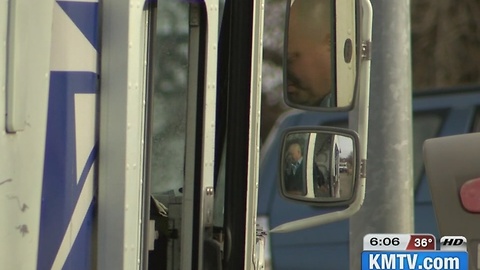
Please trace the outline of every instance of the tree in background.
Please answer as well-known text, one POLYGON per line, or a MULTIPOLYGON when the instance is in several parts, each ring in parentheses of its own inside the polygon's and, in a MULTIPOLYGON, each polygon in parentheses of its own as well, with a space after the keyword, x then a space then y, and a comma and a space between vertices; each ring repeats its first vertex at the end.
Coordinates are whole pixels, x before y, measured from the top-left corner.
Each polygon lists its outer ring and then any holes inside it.
POLYGON ((414 90, 469 84, 478 84, 480 80, 480 1, 476 0, 411 0, 412 57, 413 71, 413 86, 414 90))

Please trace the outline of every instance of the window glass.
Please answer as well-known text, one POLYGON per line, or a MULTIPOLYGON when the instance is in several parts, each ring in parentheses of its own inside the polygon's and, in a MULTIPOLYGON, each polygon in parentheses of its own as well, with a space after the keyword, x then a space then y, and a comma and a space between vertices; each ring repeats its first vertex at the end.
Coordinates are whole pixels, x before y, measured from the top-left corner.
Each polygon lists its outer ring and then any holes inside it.
POLYGON ((163 194, 161 193, 177 194, 183 185, 184 175, 184 162, 186 118, 187 90, 188 55, 188 21, 189 7, 187 2, 162 0, 158 2, 156 32, 154 54, 154 71, 153 122, 151 172, 151 194, 163 194))
POLYGON ((413 165, 414 187, 416 188, 421 180, 424 171, 423 154, 423 145, 424 141, 430 138, 436 137, 438 134, 445 117, 445 115, 441 112, 429 112, 427 113, 415 113, 413 120, 413 165))
POLYGON ((471 133, 472 132, 480 132, 480 108, 476 108, 475 118, 474 119, 472 129, 471 133))

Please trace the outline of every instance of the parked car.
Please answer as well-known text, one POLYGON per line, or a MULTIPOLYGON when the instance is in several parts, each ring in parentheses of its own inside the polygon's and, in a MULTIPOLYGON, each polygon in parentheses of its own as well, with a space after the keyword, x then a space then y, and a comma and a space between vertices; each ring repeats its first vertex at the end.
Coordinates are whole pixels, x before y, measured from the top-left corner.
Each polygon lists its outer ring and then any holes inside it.
MULTIPOLYGON (((480 86, 475 86, 451 89, 438 89, 413 95, 413 148, 415 195, 415 233, 433 233, 438 240, 439 236, 422 159, 422 146, 424 141, 429 138, 480 131, 480 86)), ((282 131, 288 127, 310 125, 321 125, 343 127, 347 127, 347 113, 328 114, 319 112, 307 112, 295 110, 287 113, 280 118, 271 132, 262 148, 259 189, 258 216, 260 221, 270 228, 275 227, 286 222, 331 211, 286 200, 280 194, 278 190, 278 160, 282 131)), ((272 269, 317 269, 340 270, 349 269, 349 231, 348 220, 290 233, 269 235, 270 256, 272 269)))
POLYGON ((341 162, 339 165, 339 172, 347 172, 348 168, 347 162, 341 162))

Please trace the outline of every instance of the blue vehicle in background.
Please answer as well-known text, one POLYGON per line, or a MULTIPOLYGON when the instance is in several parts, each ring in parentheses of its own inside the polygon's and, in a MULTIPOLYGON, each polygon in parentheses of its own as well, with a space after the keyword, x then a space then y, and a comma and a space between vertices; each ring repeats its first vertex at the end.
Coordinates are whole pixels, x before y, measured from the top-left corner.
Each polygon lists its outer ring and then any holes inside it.
MULTIPOLYGON (((415 233, 431 233, 439 239, 438 231, 428 185, 426 179, 422 158, 422 146, 425 139, 480 131, 480 86, 471 86, 420 92, 413 95, 413 151, 415 194, 415 233)), ((313 125, 344 127, 348 127, 348 113, 337 113, 333 114, 318 112, 291 111, 285 114, 279 119, 269 135, 262 149, 258 201, 258 216, 270 229, 289 221, 308 217, 332 211, 328 209, 305 205, 284 199, 278 191, 278 170, 282 131, 289 127, 313 125)), ((270 258, 271 269, 317 269, 340 270, 349 269, 349 227, 348 220, 313 228, 284 234, 269 234, 270 258)), ((372 144, 376 139, 371 137, 372 144)))

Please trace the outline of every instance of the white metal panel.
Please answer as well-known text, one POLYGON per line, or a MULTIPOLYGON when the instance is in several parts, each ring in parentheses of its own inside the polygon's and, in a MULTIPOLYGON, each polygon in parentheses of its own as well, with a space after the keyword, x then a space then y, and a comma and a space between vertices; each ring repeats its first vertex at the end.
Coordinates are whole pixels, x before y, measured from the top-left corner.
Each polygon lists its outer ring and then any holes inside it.
POLYGON ((75 24, 72 20, 58 4, 54 5, 55 16, 55 23, 52 25, 54 33, 59 33, 55 38, 55 42, 52 43, 52 51, 51 68, 52 71, 88 71, 96 73, 97 71, 97 52, 84 35, 80 32, 75 24), (77 53, 72 53, 73 47, 77 53))
MULTIPOLYGON (((6 127, 9 132, 15 132, 23 130, 25 126, 27 109, 26 98, 28 91, 35 85, 31 83, 36 79, 31 78, 31 72, 42 69, 43 62, 32 61, 37 47, 37 39, 42 31, 35 31, 42 27, 43 22, 37 23, 35 19, 38 11, 27 1, 10 1, 9 6, 8 22, 7 59, 7 78, 6 97, 7 95, 6 127)), ((50 33, 51 31, 50 25, 46 24, 50 33)), ((51 14, 51 9, 48 14, 51 14)))
POLYGON ((75 104, 75 111, 76 119, 75 124, 76 140, 76 159, 77 175, 76 179, 78 184, 84 167, 93 147, 94 147, 96 138, 94 133, 96 121, 96 94, 74 94, 75 104))
POLYGON ((24 103, 23 131, 11 134, 5 133, 6 117, 0 117, 0 175, 0 212, 4 218, 0 219, 0 257, 1 267, 5 269, 35 269, 37 260, 37 245, 39 234, 40 198, 42 185, 46 119, 49 83, 50 50, 52 23, 53 0, 48 1, 0 1, 0 50, 0 112, 4 115, 6 111, 6 89, 5 72, 6 62, 5 52, 7 41, 5 32, 7 19, 8 3, 23 2, 16 5, 16 29, 22 29, 23 44, 15 49, 21 50, 21 58, 17 58, 17 64, 23 68, 17 71, 19 81, 25 92, 24 103))
MULTIPOLYGON (((193 191, 195 179, 188 176, 193 172, 190 168, 195 167, 188 162, 196 154, 190 151, 196 148, 191 137, 187 137, 187 153, 185 185, 185 192, 183 200, 182 228, 184 231, 182 239, 182 254, 181 269, 190 269, 192 264, 192 252, 198 252, 198 262, 193 262, 201 270, 203 266, 203 246, 204 232, 205 226, 213 226, 213 195, 207 195, 207 189, 213 188, 214 184, 215 132, 217 77, 217 51, 219 22, 219 0, 205 0, 207 16, 207 28, 205 64, 205 71, 204 75, 205 81, 204 89, 205 89, 203 109, 202 158, 200 205, 194 204, 193 197, 193 191), (200 224, 198 239, 199 237, 199 247, 192 247, 191 242, 193 237, 191 229, 195 224, 200 224), (198 207, 200 213, 198 223, 193 220, 193 211, 198 207)), ((193 104, 190 99, 194 98, 197 78, 195 72, 189 72, 189 104, 193 104)), ((199 31, 197 18, 191 14, 190 20, 191 31, 190 38, 195 39, 199 38, 199 31)), ((204 52, 199 52, 196 47, 189 47, 189 57, 194 57, 204 52)), ((195 110, 189 107, 189 122, 194 121, 195 110)), ((189 59, 189 63, 195 63, 195 59, 189 59)), ((187 132, 192 129, 192 126, 187 126, 187 132)), ((190 71, 193 71, 197 67, 189 67, 190 71)), ((196 40, 191 40, 192 45, 196 40)))
POLYGON ((245 257, 244 265, 245 269, 254 269, 253 262, 256 261, 255 255, 256 237, 256 222, 258 194, 259 162, 260 136, 260 123, 262 72, 263 44, 264 6, 264 0, 254 1, 252 32, 252 46, 251 91, 251 97, 249 127, 249 138, 250 146, 248 168, 248 177, 246 214, 245 257))
MULTIPOLYGON (((7 47, 8 22, 8 1, 0 1, 0 93, 1 97, 5 97, 6 85, 6 79, 7 47)), ((5 112, 5 102, 3 102, 0 105, 1 112, 5 112)), ((2 129, 3 127, 6 125, 2 125, 2 129)))
POLYGON ((7 57, 7 63, 6 98, 7 102, 6 111, 6 128, 8 132, 15 132, 23 130, 25 125, 26 104, 25 102, 28 85, 30 72, 25 72, 29 65, 30 51, 28 47, 32 45, 33 40, 31 40, 32 35, 28 34, 32 27, 28 22, 30 20, 25 20, 25 15, 29 15, 25 11, 28 3, 24 1, 11 1, 8 7, 8 16, 7 57))
POLYGON ((77 204, 76 205, 70 221, 68 224, 67 230, 63 238, 57 254, 53 263, 52 269, 63 269, 66 260, 69 255, 74 244, 77 236, 78 235, 84 219, 87 214, 90 203, 93 199, 94 195, 94 170, 95 169, 91 168, 84 184, 77 204))
POLYGON ((39 235, 37 269, 57 269, 90 268, 94 260, 91 256, 94 216, 94 182, 96 178, 96 148, 95 143, 97 138, 96 127, 97 119, 96 115, 97 71, 97 56, 98 40, 95 34, 98 28, 96 12, 97 3, 73 2, 68 3, 56 0, 53 8, 52 37, 50 71, 50 80, 44 165, 39 235), (78 265, 78 261, 83 261, 83 265, 78 265))
POLYGON ((145 141, 145 120, 146 104, 145 100, 146 96, 146 80, 147 16, 143 9, 145 1, 131 2, 129 20, 129 49, 127 93, 127 121, 126 126, 127 138, 126 143, 125 214, 124 221, 126 226, 124 231, 125 241, 125 247, 131 247, 125 250, 124 265, 125 269, 134 269, 141 266, 142 237, 143 221, 148 222, 149 218, 145 218, 142 222, 143 206, 144 167, 145 141))
POLYGON ((205 82, 204 107, 203 111, 204 115, 203 120, 202 160, 200 210, 200 228, 199 232, 200 236, 198 251, 199 258, 198 269, 203 269, 203 258, 204 260, 203 249, 204 229, 208 226, 213 226, 213 208, 214 196, 207 192, 208 189, 213 189, 214 183, 215 136, 216 119, 217 75, 217 58, 218 52, 217 48, 218 40, 219 18, 219 0, 206 0, 207 20, 207 28, 205 66, 205 82))
POLYGON ((141 229, 143 172, 145 91, 145 47, 146 15, 144 11, 144 1, 131 1, 105 0, 103 2, 101 89, 100 121, 99 186, 98 269, 138 269, 140 265, 141 245, 141 229))

